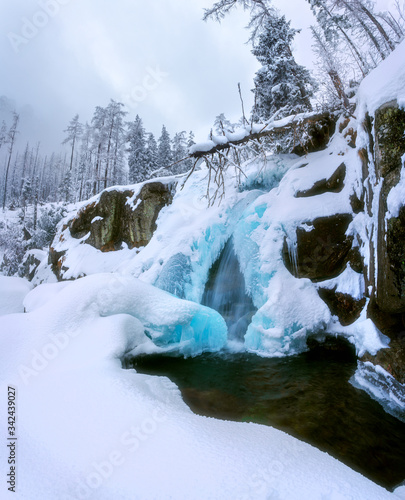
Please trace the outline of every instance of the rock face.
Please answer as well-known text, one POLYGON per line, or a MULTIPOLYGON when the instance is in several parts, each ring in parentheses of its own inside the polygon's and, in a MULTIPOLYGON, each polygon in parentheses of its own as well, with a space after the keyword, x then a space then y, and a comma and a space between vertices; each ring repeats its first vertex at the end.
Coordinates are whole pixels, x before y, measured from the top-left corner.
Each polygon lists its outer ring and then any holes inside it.
MULTIPOLYGON (((145 183, 138 195, 131 189, 121 191, 112 189, 104 191, 96 202, 90 203, 84 207, 62 228, 62 232, 68 230, 73 238, 79 239, 87 237, 84 242, 104 252, 119 250, 124 243, 130 248, 145 246, 150 240, 156 227, 156 220, 162 208, 171 203, 173 196, 171 186, 158 182, 145 183)), ((58 279, 62 279, 63 264, 65 251, 57 251, 52 243, 50 250, 49 258, 52 268, 58 279)), ((63 239, 63 234, 58 233, 55 238, 63 239)))
POLYGON ((402 335, 395 340, 392 340, 388 349, 381 349, 374 357, 367 353, 362 357, 361 361, 368 361, 381 366, 393 376, 396 380, 402 384, 405 384, 405 330, 402 335))
MULTIPOLYGON (((405 207, 401 208, 398 217, 386 220, 388 196, 391 190, 399 182, 402 165, 401 157, 405 154, 405 111, 399 108, 396 102, 389 102, 378 109, 375 115, 374 126, 374 134, 372 135, 371 119, 368 127, 370 142, 370 150, 367 155, 364 151, 363 166, 363 180, 367 179, 368 155, 373 154, 377 181, 381 181, 381 188, 379 200, 378 223, 376 241, 371 240, 370 251, 372 256, 376 247, 377 257, 377 267, 371 260, 369 272, 365 274, 367 286, 371 286, 372 292, 368 309, 368 315, 382 332, 391 338, 390 347, 386 349, 380 350, 376 356, 365 355, 363 361, 370 361, 375 364, 379 364, 395 377, 401 383, 405 384, 405 207)), ((370 212, 373 199, 369 198, 367 208, 370 212)))
POLYGON ((296 265, 292 260, 288 247, 287 240, 285 240, 283 251, 283 257, 284 263, 288 270, 295 276, 301 278, 308 278, 314 281, 320 281, 332 278, 338 276, 346 266, 352 245, 352 238, 345 235, 346 231, 352 219, 351 214, 340 214, 329 217, 318 218, 307 224, 314 227, 310 232, 300 227, 296 229, 297 244, 297 258, 296 265))
POLYGON ((375 157, 376 173, 382 181, 382 186, 380 195, 377 247, 378 262, 377 283, 375 301, 378 308, 382 311, 394 314, 405 314, 405 208, 401 209, 399 217, 389 219, 386 226, 385 221, 387 209, 387 200, 390 190, 399 182, 402 165, 401 158, 405 151, 405 111, 398 108, 395 101, 382 106, 376 113, 375 120, 375 157))

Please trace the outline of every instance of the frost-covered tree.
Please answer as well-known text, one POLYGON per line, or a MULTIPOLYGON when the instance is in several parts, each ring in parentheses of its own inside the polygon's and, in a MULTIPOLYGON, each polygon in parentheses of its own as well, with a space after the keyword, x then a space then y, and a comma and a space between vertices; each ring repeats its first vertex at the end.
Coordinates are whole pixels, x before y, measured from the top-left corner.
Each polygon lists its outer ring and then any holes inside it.
POLYGON ((146 149, 146 133, 143 124, 142 119, 137 115, 134 122, 129 123, 129 130, 127 138, 129 145, 128 150, 129 154, 128 158, 129 176, 129 181, 132 183, 140 182, 149 178, 150 172, 148 168, 146 149))
POLYGON ((7 126, 4 120, 3 119, 0 129, 0 150, 4 143, 6 143, 7 135, 7 126))
POLYGON ((3 210, 5 210, 6 201, 7 201, 8 176, 16 138, 18 131, 17 132, 20 117, 18 113, 13 112, 13 121, 7 135, 7 139, 6 139, 9 144, 9 149, 7 162, 6 167, 4 183, 3 202, 3 210))
POLYGON ((227 131, 228 132, 233 132, 235 127, 234 126, 225 116, 224 113, 220 113, 222 114, 217 115, 214 122, 214 130, 217 135, 225 135, 227 131))
POLYGON ((231 10, 238 5, 242 6, 243 9, 250 11, 250 21, 247 28, 251 30, 251 35, 250 39, 254 40, 261 30, 267 18, 272 16, 275 14, 275 10, 271 3, 271 0, 218 0, 210 9, 204 9, 204 20, 213 19, 220 22, 231 10))
POLYGON ((99 106, 97 106, 93 115, 91 123, 93 132, 92 137, 92 149, 94 153, 94 162, 95 160, 93 178, 93 195, 97 194, 99 187, 102 162, 105 150, 107 136, 106 123, 106 109, 99 106))
POLYGON ((106 109, 106 121, 105 119, 106 137, 105 166, 104 171, 104 190, 108 185, 109 178, 112 168, 116 167, 118 150, 123 145, 124 129, 124 118, 127 113, 122 109, 124 105, 121 103, 111 99, 109 104, 106 109))
POLYGON ((347 109, 349 106, 349 101, 345 89, 344 83, 341 76, 341 66, 338 56, 333 52, 333 47, 324 37, 321 29, 315 26, 311 26, 312 35, 314 43, 313 46, 314 51, 318 56, 318 65, 321 71, 328 75, 331 86, 325 83, 327 90, 331 87, 331 91, 327 91, 329 95, 332 94, 335 100, 341 103, 347 109))
POLYGON ((170 136, 165 126, 163 124, 161 135, 158 141, 158 165, 159 169, 166 169, 172 162, 172 158, 171 141, 170 136))
POLYGON ((71 172, 73 165, 74 153, 76 144, 83 132, 83 125, 79 121, 79 116, 80 115, 76 114, 69 124, 66 130, 64 131, 67 135, 62 144, 71 144, 71 155, 69 169, 71 172))
POLYGON ((156 140, 153 133, 149 133, 147 137, 146 150, 146 159, 148 170, 151 174, 158 169, 158 148, 156 140))
POLYGON ((312 110, 310 99, 313 95, 316 85, 308 70, 296 62, 291 49, 291 45, 297 30, 291 28, 290 23, 284 17, 268 16, 262 31, 258 37, 252 51, 262 66, 258 71, 254 80, 255 106, 253 113, 254 120, 268 120, 276 114, 279 118, 295 113, 312 110))
MULTIPOLYGON (((86 187, 86 179, 89 179, 91 177, 92 163, 92 154, 91 150, 92 134, 92 129, 90 125, 86 122, 83 128, 83 132, 81 137, 81 141, 79 154, 78 177, 78 200, 81 201, 86 197, 90 196, 90 191, 86 187)), ((89 183, 87 183, 87 187, 89 187, 89 183)))
POLYGON ((188 155, 187 138, 185 130, 180 132, 176 133, 173 139, 172 144, 172 160, 175 165, 169 170, 174 174, 178 174, 184 172, 186 168, 184 164, 185 163, 180 160, 184 160, 188 155))

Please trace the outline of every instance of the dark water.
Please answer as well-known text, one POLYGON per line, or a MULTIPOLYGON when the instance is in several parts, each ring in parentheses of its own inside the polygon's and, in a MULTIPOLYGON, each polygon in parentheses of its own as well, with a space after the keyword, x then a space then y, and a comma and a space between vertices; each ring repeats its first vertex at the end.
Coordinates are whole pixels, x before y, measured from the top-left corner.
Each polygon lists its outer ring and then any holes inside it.
POLYGON ((405 480, 405 424, 386 413, 379 404, 368 397, 364 392, 354 388, 348 382, 356 368, 356 356, 347 348, 318 348, 298 356, 280 359, 262 358, 252 354, 207 354, 194 358, 184 358, 159 355, 145 356, 133 359, 128 365, 143 373, 167 376, 179 386, 185 401, 195 413, 230 420, 262 423, 282 430, 325 451, 382 486, 390 489, 405 480))
POLYGON ((256 310, 251 299, 245 292, 245 283, 243 275, 240 270, 238 261, 234 251, 232 238, 226 244, 218 259, 211 268, 201 303, 218 311, 223 317, 227 323, 229 339, 242 341, 247 329, 256 310))

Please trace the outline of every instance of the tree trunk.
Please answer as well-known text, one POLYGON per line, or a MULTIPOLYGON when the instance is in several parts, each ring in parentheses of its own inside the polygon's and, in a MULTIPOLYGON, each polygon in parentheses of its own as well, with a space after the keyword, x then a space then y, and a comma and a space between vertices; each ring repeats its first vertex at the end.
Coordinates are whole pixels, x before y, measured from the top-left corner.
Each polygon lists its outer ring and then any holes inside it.
POLYGON ((395 47, 394 46, 389 37, 382 26, 375 17, 363 4, 358 1, 358 3, 362 11, 366 14, 376 27, 385 40, 386 40, 387 44, 391 51, 393 51, 395 47))
POLYGON ((349 103, 346 93, 345 93, 343 84, 339 75, 336 70, 329 70, 328 73, 334 86, 340 100, 341 99, 342 100, 345 108, 348 109, 350 104, 349 103))

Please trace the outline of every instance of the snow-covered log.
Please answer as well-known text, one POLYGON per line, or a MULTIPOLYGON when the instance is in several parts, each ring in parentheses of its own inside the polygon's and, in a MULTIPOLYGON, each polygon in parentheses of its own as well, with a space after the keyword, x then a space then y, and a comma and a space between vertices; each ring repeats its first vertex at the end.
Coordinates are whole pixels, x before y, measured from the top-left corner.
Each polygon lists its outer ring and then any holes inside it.
POLYGON ((252 141, 257 140, 263 137, 284 133, 301 127, 306 124, 320 122, 331 117, 331 112, 315 113, 302 113, 297 115, 293 115, 280 120, 270 122, 266 124, 253 124, 222 136, 212 136, 210 140, 193 145, 189 150, 190 157, 196 159, 215 154, 222 151, 225 151, 233 147, 242 145, 252 141))

